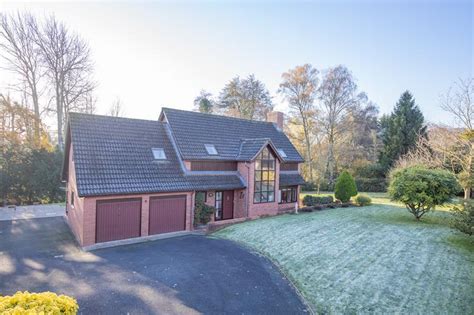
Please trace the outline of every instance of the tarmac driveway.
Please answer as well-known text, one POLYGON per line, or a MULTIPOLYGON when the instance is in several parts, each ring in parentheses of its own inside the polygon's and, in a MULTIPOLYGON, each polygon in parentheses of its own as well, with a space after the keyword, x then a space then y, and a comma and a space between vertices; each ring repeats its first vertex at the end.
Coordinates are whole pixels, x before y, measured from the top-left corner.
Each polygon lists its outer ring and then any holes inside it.
POLYGON ((36 292, 48 290, 76 297, 80 306, 80 314, 194 314, 198 313, 215 314, 293 314, 306 312, 305 307, 290 284, 266 258, 257 255, 229 241, 194 235, 99 250, 87 253, 80 250, 62 217, 8 221, 0 221, 0 294, 5 295, 21 290, 36 292))

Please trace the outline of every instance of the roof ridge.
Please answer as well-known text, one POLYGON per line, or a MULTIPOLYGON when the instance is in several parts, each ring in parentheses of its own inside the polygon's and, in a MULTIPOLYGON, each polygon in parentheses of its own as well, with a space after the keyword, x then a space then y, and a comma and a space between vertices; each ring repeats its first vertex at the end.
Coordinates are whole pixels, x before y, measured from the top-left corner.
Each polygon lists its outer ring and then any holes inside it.
POLYGON ((162 107, 162 110, 168 110, 184 112, 199 115, 206 116, 210 116, 218 118, 233 120, 245 121, 247 122, 256 123, 273 124, 273 122, 254 120, 244 118, 234 117, 217 114, 209 113, 205 113, 187 110, 173 108, 167 107, 162 107))
POLYGON ((157 119, 155 120, 138 118, 124 117, 112 116, 108 115, 96 114, 85 113, 75 112, 69 112, 68 115, 71 116, 83 116, 96 117, 113 119, 126 120, 143 121, 152 122, 156 122, 160 124, 163 124, 163 122, 162 122, 157 119))

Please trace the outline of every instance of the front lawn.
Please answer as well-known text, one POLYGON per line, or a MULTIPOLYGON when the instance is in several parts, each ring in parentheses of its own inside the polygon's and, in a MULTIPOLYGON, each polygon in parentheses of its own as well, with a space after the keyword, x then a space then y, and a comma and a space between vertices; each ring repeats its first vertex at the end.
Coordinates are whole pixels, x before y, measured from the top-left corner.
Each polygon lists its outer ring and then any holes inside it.
POLYGON ((317 313, 425 313, 474 314, 474 237, 470 238, 450 228, 446 222, 450 215, 444 211, 429 212, 419 223, 403 207, 381 202, 369 207, 339 208, 295 215, 285 215, 257 220, 231 226, 216 233, 216 236, 240 242, 270 257, 296 285, 317 313))

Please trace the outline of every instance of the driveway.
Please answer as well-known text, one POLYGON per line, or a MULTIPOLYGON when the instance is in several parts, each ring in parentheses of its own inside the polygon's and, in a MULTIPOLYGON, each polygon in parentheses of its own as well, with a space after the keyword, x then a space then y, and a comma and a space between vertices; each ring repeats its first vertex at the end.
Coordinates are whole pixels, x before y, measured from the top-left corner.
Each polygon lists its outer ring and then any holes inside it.
POLYGON ((46 204, 44 205, 34 205, 10 207, 0 207, 0 221, 6 221, 22 219, 42 218, 46 217, 65 216, 65 204, 46 204))
POLYGON ((265 258, 252 253, 230 241, 194 235, 99 250, 86 253, 79 249, 67 225, 62 217, 9 221, 0 221, 0 295, 12 294, 18 290, 41 291, 48 290, 76 297, 80 306, 80 314, 194 314, 198 313, 215 314, 294 314, 307 312, 305 307, 292 287, 276 268, 265 258))

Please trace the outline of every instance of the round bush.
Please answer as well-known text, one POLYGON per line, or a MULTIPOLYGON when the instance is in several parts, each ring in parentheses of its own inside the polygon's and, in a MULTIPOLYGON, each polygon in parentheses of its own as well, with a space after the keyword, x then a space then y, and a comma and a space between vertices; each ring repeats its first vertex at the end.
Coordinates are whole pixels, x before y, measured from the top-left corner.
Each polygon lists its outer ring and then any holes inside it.
POLYGON ((354 180, 352 176, 346 171, 343 171, 339 176, 336 181, 335 188, 335 197, 344 203, 349 201, 351 197, 357 195, 357 188, 354 180))
POLYGON ((194 223, 197 224, 206 224, 211 220, 211 216, 215 213, 215 208, 206 204, 202 201, 198 200, 195 205, 194 216, 194 223))
POLYGON ((18 291, 13 296, 0 296, 0 314, 12 315, 15 314, 59 314, 72 315, 76 314, 79 308, 75 299, 64 295, 60 295, 50 292, 36 293, 22 292, 18 291))
POLYGON ((360 206, 367 206, 372 204, 372 199, 368 196, 364 194, 358 194, 355 198, 355 203, 360 206))
POLYGON ((388 191, 392 200, 399 201, 405 204, 409 212, 413 214, 418 221, 425 213, 426 213, 436 206, 441 205, 451 200, 460 189, 459 185, 454 174, 448 171, 440 169, 430 169, 420 166, 414 166, 393 170, 390 175, 391 180, 388 191))

